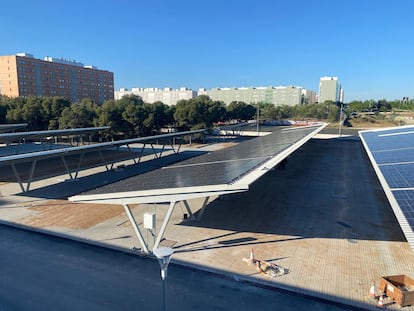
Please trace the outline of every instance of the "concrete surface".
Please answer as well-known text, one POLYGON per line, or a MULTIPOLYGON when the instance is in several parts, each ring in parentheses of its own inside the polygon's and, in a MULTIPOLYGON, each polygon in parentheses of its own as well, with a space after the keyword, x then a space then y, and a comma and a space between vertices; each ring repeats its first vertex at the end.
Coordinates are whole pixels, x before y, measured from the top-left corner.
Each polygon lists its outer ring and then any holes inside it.
MULTIPOLYGON (((162 310, 163 302, 163 287, 160 275, 160 268, 157 260, 134 256, 100 247, 96 247, 63 239, 0 225, 0 250, 2 254, 0 258, 0 310, 9 311, 28 310, 32 311, 57 310, 61 311, 68 310, 108 311, 119 310, 162 310)), ((347 310, 344 306, 324 303, 318 300, 266 288, 259 288, 243 282, 237 282, 228 278, 179 265, 169 264, 166 287, 167 309, 184 311, 189 310, 209 311, 214 310, 272 310, 276 304, 281 311, 311 309, 316 311, 347 310)))
MULTIPOLYGON (((404 237, 359 140, 355 138, 344 137, 340 139, 313 139, 289 158, 286 169, 272 171, 255 183, 247 193, 228 196, 213 201, 207 208, 201 221, 183 221, 184 208, 176 208, 165 236, 164 245, 175 247, 174 262, 284 289, 365 309, 376 309, 376 302, 367 298, 371 280, 375 280, 377 285, 380 276, 402 274, 414 277, 414 255, 404 237), (255 267, 246 263, 242 258, 248 258, 253 248, 256 258, 280 265, 289 272, 276 278, 260 274, 255 267)), ((140 246, 124 213, 89 228, 83 229, 67 228, 59 225, 42 228, 57 233, 131 251, 140 246)), ((24 224, 26 218, 35 212, 30 207, 46 200, 27 196, 4 195, 1 199, 0 220, 24 224)), ((140 205, 133 209, 136 219, 140 220, 145 211, 156 211, 159 225, 167 205, 140 205)), ((0 191, 7 188, 7 193, 13 194, 12 188, 17 185, 8 184, 0 187, 0 191)), ((399 309, 397 305, 387 301, 387 309, 399 309)), ((152 236, 147 232, 145 238, 151 242, 152 236)), ((200 202, 192 202, 193 208, 200 202)), ((414 310, 412 306, 403 310, 414 310)))

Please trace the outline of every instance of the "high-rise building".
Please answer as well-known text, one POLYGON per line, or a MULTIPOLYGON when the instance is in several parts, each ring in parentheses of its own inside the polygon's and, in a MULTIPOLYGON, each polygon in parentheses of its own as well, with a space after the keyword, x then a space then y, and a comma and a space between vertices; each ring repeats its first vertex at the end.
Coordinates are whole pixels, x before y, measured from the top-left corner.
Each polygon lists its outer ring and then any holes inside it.
POLYGON ((315 92, 311 90, 306 89, 302 89, 302 104, 315 104, 317 101, 317 96, 316 92, 315 92))
POLYGON ((175 105, 179 100, 186 99, 186 100, 191 99, 197 97, 197 92, 185 87, 182 87, 177 89, 167 88, 162 89, 156 88, 132 88, 129 90, 125 88, 121 88, 119 91, 115 91, 115 99, 120 99, 126 95, 136 95, 141 97, 144 102, 149 103, 153 103, 159 101, 166 105, 175 105))
POLYGON ((78 102, 86 98, 93 100, 96 104, 101 104, 107 100, 114 99, 114 76, 112 72, 104 70, 100 70, 93 66, 85 66, 81 63, 72 60, 49 57, 45 57, 43 60, 34 58, 32 54, 20 53, 20 54, 5 56, 0 56, 0 94, 10 97, 44 96, 48 97, 59 96, 64 97, 73 102, 78 102))
POLYGON ((326 101, 331 101, 335 103, 339 103, 344 98, 341 98, 341 85, 337 77, 322 77, 320 78, 319 89, 319 103, 323 103, 326 101))
POLYGON ((234 101, 241 101, 250 104, 261 102, 276 105, 287 105, 291 106, 298 105, 305 103, 311 103, 312 98, 304 100, 304 96, 310 95, 313 93, 303 93, 304 88, 295 86, 278 86, 276 87, 253 87, 231 88, 213 88, 213 89, 204 91, 204 93, 214 100, 222 101, 226 104, 229 104, 234 101))

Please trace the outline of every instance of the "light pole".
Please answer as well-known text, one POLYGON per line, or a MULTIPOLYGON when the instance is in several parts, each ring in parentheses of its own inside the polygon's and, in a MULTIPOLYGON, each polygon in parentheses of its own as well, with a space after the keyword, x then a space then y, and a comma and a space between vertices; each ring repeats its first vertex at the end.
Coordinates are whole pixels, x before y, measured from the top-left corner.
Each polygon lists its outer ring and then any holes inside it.
POLYGON ((158 259, 161 269, 161 276, 163 283, 163 310, 165 311, 167 310, 166 303, 166 281, 168 265, 172 256, 173 252, 173 249, 168 247, 159 247, 153 251, 153 253, 158 259))
POLYGON ((343 105, 341 102, 340 107, 339 122, 339 137, 341 137, 342 131, 342 113, 343 105))

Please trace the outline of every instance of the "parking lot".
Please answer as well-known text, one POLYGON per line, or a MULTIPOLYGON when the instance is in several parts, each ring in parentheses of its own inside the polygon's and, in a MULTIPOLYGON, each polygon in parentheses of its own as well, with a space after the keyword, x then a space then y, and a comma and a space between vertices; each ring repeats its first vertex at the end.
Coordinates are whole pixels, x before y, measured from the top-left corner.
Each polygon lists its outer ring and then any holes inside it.
MULTIPOLYGON (((271 171, 253 184, 248 192, 221 197, 211 202, 200 221, 183 220, 183 210, 176 209, 166 233, 163 244, 174 248, 173 262, 227 275, 237 280, 244 280, 277 287, 303 294, 368 309, 375 309, 376 302, 369 299, 368 295, 371 279, 378 282, 379 276, 399 274, 414 276, 414 253, 408 246, 358 138, 350 137, 325 139, 321 136, 310 141, 288 158, 286 169, 271 171), (242 260, 249 257, 252 249, 256 258, 282 266, 288 273, 276 277, 260 274, 255 267, 242 260)), ((71 208, 64 200, 55 202, 55 208, 50 208, 46 197, 39 197, 7 195, 15 185, 8 184, 0 187, 6 187, 0 217, 3 221, 15 223, 90 242, 134 252, 140 246, 121 206, 83 206, 91 222, 81 227, 73 225, 83 218, 82 207, 71 208), (93 221, 93 215, 100 216, 99 221, 93 221)), ((138 205, 133 208, 136 219, 142 219, 142 214, 147 211, 155 211, 160 222, 167 207, 161 204, 138 205)), ((52 192, 63 187, 56 185, 47 189, 52 192)), ((399 308, 394 304, 389 304, 388 309, 399 308)), ((148 232, 145 238, 150 242, 152 237, 148 232)), ((198 201, 193 201, 191 206, 197 206, 198 201)), ((411 306, 403 310, 414 310, 411 306)))

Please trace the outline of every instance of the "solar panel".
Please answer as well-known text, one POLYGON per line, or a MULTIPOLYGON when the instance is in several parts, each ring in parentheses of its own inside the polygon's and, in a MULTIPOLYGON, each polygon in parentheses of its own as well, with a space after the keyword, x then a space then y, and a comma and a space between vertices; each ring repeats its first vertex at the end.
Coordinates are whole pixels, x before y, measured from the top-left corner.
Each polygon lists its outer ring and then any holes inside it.
MULTIPOLYGON (((186 136, 190 136, 195 134, 204 133, 204 129, 200 130, 188 131, 164 134, 146 137, 141 137, 130 139, 100 143, 89 145, 85 145, 74 147, 61 148, 57 149, 12 155, 0 156, 0 166, 7 165, 11 165, 21 188, 24 191, 28 191, 31 182, 37 160, 60 157, 64 163, 65 162, 64 158, 69 155, 81 154, 78 164, 78 168, 75 172, 76 176, 78 174, 78 170, 84 154, 90 152, 114 148, 118 148, 121 146, 137 143, 152 144, 153 141, 161 141, 170 139, 174 137, 186 136), (23 163, 25 162, 32 162, 32 166, 30 176, 27 182, 28 186, 25 190, 16 170, 14 165, 18 163, 23 163)), ((72 177, 68 168, 67 169, 71 179, 72 177)), ((179 147, 178 150, 174 150, 174 153, 178 153, 179 147)), ((106 165, 103 160, 102 165, 106 165)))
POLYGON ((268 171, 288 155, 293 152, 326 126, 326 124, 319 124, 314 126, 301 128, 284 132, 282 128, 275 128, 272 134, 251 139, 231 147, 216 151, 185 161, 136 176, 69 198, 73 202, 81 202, 123 204, 126 212, 144 251, 148 253, 148 246, 143 239, 142 234, 128 206, 130 204, 170 202, 168 210, 164 217, 163 224, 153 244, 153 249, 157 248, 164 234, 171 215, 178 201, 184 201, 187 212, 194 217, 186 200, 197 198, 204 198, 198 217, 202 216, 205 207, 210 197, 247 191, 250 184, 268 171))
POLYGON ((384 165, 398 163, 404 163, 412 161, 413 158, 414 160, 414 148, 400 148, 396 149, 393 149, 377 151, 372 151, 374 157, 376 161, 379 165, 384 165))
POLYGON ((0 133, 0 142, 5 143, 16 141, 27 138, 34 139, 34 138, 53 137, 71 135, 76 135, 85 134, 91 132, 96 132, 102 130, 106 130, 110 128, 109 126, 105 126, 101 127, 78 128, 70 129, 55 130, 35 131, 24 132, 8 133, 0 133))
POLYGON ((28 126, 28 124, 26 123, 19 123, 17 124, 0 124, 0 133, 14 131, 14 130, 24 128, 28 126))
POLYGON ((361 131, 360 135, 372 163, 401 227, 412 249, 414 250, 414 126, 406 126, 396 128, 361 131))
POLYGON ((394 191, 392 192, 400 207, 404 212, 405 217, 411 228, 414 228, 414 190, 401 190, 399 191, 394 191))
POLYGON ((414 130, 402 129, 397 130, 382 130, 384 131, 377 130, 374 132, 364 132, 363 134, 365 139, 370 142, 370 150, 373 152, 379 152, 385 150, 389 150, 396 149, 405 148, 412 145, 412 140, 414 140, 414 130))
POLYGON ((394 163, 389 165, 379 165, 380 169, 388 184, 391 189, 398 188, 410 188, 414 187, 414 163, 410 163, 398 164, 394 163))
POLYGON ((191 187, 209 185, 230 184, 269 160, 286 149, 321 127, 321 124, 313 127, 296 128, 295 130, 284 131, 282 127, 272 127, 273 132, 269 135, 249 139, 231 147, 226 148, 186 160, 182 162, 140 175, 132 177, 122 181, 87 192, 86 194, 97 194, 170 188, 191 187))

